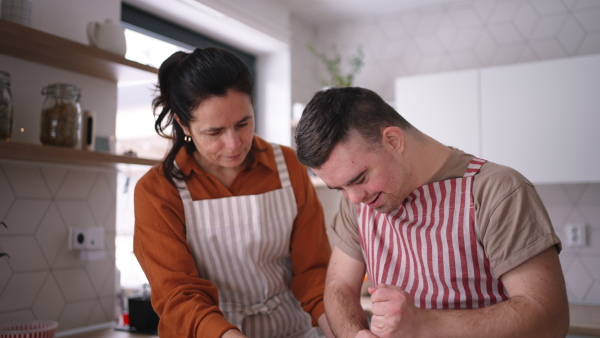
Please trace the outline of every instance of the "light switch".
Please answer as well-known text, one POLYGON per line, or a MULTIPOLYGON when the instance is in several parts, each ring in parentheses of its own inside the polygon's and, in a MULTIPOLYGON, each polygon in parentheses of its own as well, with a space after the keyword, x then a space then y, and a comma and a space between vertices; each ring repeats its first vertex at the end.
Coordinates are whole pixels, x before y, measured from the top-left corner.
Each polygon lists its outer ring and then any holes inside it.
POLYGON ((585 247, 587 243, 587 237, 586 228, 585 224, 567 224, 565 228, 567 237, 566 244, 569 247, 585 247))

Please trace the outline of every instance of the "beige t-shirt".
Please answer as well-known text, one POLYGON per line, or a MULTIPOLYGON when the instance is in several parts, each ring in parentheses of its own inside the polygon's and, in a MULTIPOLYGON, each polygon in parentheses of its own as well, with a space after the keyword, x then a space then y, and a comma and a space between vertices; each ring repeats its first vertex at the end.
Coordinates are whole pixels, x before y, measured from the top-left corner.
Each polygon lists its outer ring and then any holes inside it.
MULTIPOLYGON (((546 210, 532 183, 514 169, 490 162, 486 162, 474 177, 473 190, 475 205, 476 224, 480 241, 490 262, 494 274, 497 278, 548 248, 554 245, 560 253, 561 247, 560 239, 556 235, 546 210)), ((339 209, 329 229, 329 235, 332 242, 350 256, 360 261, 364 261, 358 235, 357 205, 352 204, 348 199, 342 198, 339 209)), ((454 148, 452 154, 440 169, 432 178, 429 183, 455 178, 463 176, 472 156, 454 148)))

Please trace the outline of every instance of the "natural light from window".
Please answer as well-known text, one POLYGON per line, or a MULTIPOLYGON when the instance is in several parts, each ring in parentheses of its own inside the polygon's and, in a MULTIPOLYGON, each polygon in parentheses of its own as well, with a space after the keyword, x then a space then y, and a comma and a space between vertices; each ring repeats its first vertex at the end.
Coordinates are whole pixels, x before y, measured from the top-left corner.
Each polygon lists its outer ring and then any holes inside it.
POLYGON ((172 54, 177 51, 181 50, 190 52, 192 48, 176 41, 168 42, 171 39, 165 38, 161 39, 129 29, 125 29, 125 33, 127 42, 127 48, 126 59, 132 60, 142 64, 146 64, 156 68, 159 68, 162 62, 172 54))
MULTIPOLYGON (((118 96, 115 151, 118 155, 131 151, 139 157, 153 159, 162 159, 170 142, 158 136, 154 128, 154 118, 151 103, 155 93, 156 78, 146 81, 127 81, 118 83, 118 96)), ((117 212, 115 254, 116 265, 120 272, 120 278, 121 286, 126 289, 140 290, 142 286, 148 282, 133 253, 134 214, 133 203, 133 194, 136 181, 150 168, 145 166, 131 166, 120 171, 117 184, 117 212)), ((127 52, 125 58, 144 64, 159 68, 162 62, 173 53, 180 50, 191 51, 190 47, 185 47, 141 33, 126 28, 127 52)))

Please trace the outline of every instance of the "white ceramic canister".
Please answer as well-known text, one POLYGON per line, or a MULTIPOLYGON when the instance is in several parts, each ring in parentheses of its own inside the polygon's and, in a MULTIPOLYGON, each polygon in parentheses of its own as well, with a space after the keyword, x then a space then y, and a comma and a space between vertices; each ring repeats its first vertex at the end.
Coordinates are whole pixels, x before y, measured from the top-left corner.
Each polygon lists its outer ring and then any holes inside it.
POLYGON ((87 35, 91 45, 98 48, 115 53, 119 55, 124 56, 126 52, 126 42, 124 29, 120 24, 116 23, 109 19, 102 23, 94 21, 88 23, 87 28, 87 35))

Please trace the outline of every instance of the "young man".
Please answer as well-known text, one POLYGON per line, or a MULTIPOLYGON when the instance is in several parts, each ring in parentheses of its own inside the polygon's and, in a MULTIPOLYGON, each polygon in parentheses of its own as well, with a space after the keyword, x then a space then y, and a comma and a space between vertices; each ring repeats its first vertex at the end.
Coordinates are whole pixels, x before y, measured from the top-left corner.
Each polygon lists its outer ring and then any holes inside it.
POLYGON ((567 334, 569 318, 566 290, 558 256, 561 246, 544 207, 532 184, 515 170, 481 159, 444 145, 417 130, 374 92, 360 88, 334 88, 318 92, 306 107, 296 131, 297 156, 302 163, 311 168, 332 189, 341 190, 344 197, 330 233, 335 244, 328 270, 325 294, 326 314, 336 337, 563 337, 567 334), (359 295, 365 271, 373 285, 370 289, 373 314, 370 329, 359 301, 359 295))

